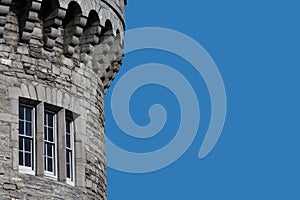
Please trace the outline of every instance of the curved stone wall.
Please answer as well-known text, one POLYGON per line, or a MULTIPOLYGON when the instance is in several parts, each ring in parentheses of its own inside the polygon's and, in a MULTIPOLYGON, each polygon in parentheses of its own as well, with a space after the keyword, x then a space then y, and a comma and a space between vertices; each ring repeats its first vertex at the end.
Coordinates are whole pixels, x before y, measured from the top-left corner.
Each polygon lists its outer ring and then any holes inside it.
MULTIPOLYGON (((122 0, 73 0, 23 0, 0 0, 0 7, 0 195, 1 199, 106 199, 107 182, 106 182, 104 112, 104 95, 122 64, 124 29, 124 7, 126 2, 122 0), (19 144, 18 140, 19 128, 19 108, 20 99, 34 102, 38 105, 52 106, 65 112, 73 113, 74 117, 75 173, 74 186, 67 184, 65 179, 51 179, 46 177, 37 170, 34 175, 19 172, 19 144)), ((37 143, 42 138, 37 138, 37 143)))

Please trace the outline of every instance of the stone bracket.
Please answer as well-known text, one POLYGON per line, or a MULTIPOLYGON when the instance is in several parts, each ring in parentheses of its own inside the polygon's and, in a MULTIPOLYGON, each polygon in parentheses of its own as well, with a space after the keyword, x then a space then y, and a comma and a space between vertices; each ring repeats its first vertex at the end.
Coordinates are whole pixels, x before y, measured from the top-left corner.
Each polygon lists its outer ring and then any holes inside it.
POLYGON ((64 43, 64 52, 67 57, 71 57, 74 53, 75 51, 75 47, 80 44, 80 39, 79 39, 83 32, 83 28, 84 28, 87 22, 87 18, 83 16, 77 16, 68 24, 67 24, 65 28, 64 43))
POLYGON ((6 16, 9 12, 11 3, 11 0, 1 0, 0 3, 0 37, 2 37, 4 33, 4 29, 6 22, 6 16))
MULTIPOLYGON (((23 32, 20 33, 20 41, 27 43, 30 41, 34 27, 35 27, 35 22, 39 22, 38 13, 41 7, 41 1, 43 0, 33 0, 32 3, 31 7, 29 11, 27 19, 25 19, 24 23, 24 27, 23 32)), ((23 16, 19 16, 19 18, 23 18, 23 16)), ((20 19, 21 21, 24 19, 20 19)), ((20 31, 22 31, 21 29, 20 31)))
POLYGON ((55 10, 44 20, 43 26, 44 30, 44 47, 50 50, 54 47, 56 40, 60 33, 58 29, 62 24, 62 22, 66 14, 66 10, 62 8, 59 8, 55 10))

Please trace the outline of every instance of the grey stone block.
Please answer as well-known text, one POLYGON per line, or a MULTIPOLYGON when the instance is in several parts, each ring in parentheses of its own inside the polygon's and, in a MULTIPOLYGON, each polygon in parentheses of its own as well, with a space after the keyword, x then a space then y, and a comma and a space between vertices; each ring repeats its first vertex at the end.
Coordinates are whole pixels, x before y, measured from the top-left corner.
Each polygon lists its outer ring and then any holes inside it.
POLYGON ((16 184, 10 183, 4 183, 3 185, 3 189, 6 190, 16 190, 17 188, 16 184))

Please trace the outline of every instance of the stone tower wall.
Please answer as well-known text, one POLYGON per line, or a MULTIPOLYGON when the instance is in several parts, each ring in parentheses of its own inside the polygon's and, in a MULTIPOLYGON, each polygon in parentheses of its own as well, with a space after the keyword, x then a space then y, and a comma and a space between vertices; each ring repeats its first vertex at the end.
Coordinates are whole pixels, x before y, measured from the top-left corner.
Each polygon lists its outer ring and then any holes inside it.
MULTIPOLYGON (((0 7, 0 199, 107 199, 106 194, 107 187, 106 176, 104 114, 104 94, 121 66, 123 53, 124 23, 124 8, 127 1, 121 0, 23 0, 0 0, 0 7), (56 179, 47 178, 43 173, 43 162, 36 163, 35 174, 31 175, 19 172, 19 104, 21 100, 33 102, 36 106, 37 124, 43 123, 44 107, 51 105, 63 113, 70 112, 74 115, 75 175, 74 186, 67 184, 65 179, 59 176, 64 174, 64 164, 58 157, 58 175, 56 179)), ((43 142, 43 129, 37 129, 36 134, 40 136, 36 138, 35 143, 43 142)), ((43 148, 35 150, 36 159, 43 158, 43 148)), ((57 151, 62 151, 60 146, 57 151)))

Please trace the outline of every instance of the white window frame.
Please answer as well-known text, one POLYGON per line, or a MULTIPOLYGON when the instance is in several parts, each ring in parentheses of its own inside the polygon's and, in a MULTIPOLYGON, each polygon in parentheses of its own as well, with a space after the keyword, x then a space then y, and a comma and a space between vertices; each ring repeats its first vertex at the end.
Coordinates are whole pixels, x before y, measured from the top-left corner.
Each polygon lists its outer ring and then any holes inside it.
MULTIPOLYGON (((70 125, 71 139, 70 137, 71 142, 70 140, 71 147, 70 149, 72 153, 71 166, 71 171, 72 169, 71 173, 72 177, 70 178, 67 177, 67 170, 66 173, 66 180, 67 184, 74 186, 75 186, 75 156, 74 139, 74 133, 75 135, 74 128, 74 119, 70 118, 71 117, 66 117, 66 121, 65 126, 67 125, 67 120, 69 120, 71 121, 70 125)), ((68 147, 67 149, 67 143, 66 146, 66 153, 68 148, 69 149, 68 147)), ((65 166, 67 166, 67 162, 66 160, 65 166)))
MULTIPOLYGON (((27 104, 21 103, 19 103, 19 107, 21 106, 31 108, 32 116, 32 148, 33 146, 32 155, 32 161, 33 159, 32 167, 28 167, 20 165, 19 164, 19 155, 18 158, 19 172, 22 173, 33 175, 35 175, 36 156, 35 154, 36 150, 35 140, 36 136, 35 125, 36 127, 35 114, 35 107, 27 104)), ((18 134, 18 141, 20 137, 19 131, 18 134)), ((18 156, 20 150, 18 146, 18 148, 18 156)), ((20 119, 18 119, 18 123, 20 123, 20 119)), ((20 110, 19 111, 20 113, 20 110)))
MULTIPOLYGON (((45 119, 46 117, 45 113, 49 113, 54 115, 53 120, 53 128, 54 146, 54 159, 53 157, 54 165, 54 171, 52 172, 46 170, 47 168, 47 166, 44 166, 44 175, 48 178, 54 179, 57 180, 58 176, 58 160, 57 162, 58 157, 58 153, 57 146, 58 148, 57 135, 57 113, 52 111, 48 109, 45 109, 44 111, 44 115, 45 119)), ((44 149, 43 156, 44 160, 43 161, 45 164, 45 158, 46 156, 44 152, 46 151, 44 149)), ((44 137, 44 139, 44 147, 45 149, 45 145, 46 141, 44 137)), ((45 128, 45 124, 43 124, 43 128, 45 128)))

